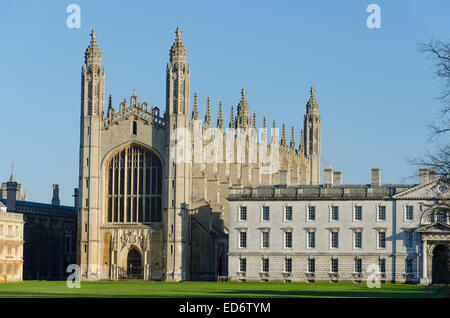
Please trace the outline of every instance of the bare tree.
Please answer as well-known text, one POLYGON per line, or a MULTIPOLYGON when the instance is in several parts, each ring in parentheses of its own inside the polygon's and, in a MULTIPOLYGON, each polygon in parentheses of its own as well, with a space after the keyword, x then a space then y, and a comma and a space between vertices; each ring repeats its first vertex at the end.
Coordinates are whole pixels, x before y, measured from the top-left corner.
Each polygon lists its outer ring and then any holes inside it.
POLYGON ((443 78, 445 82, 439 99, 442 105, 440 111, 440 118, 429 126, 431 133, 430 140, 437 141, 437 149, 427 153, 424 157, 417 159, 412 159, 411 163, 417 166, 431 169, 436 171, 437 175, 445 178, 450 179, 450 145, 449 141, 450 129, 450 43, 437 40, 430 41, 419 45, 419 50, 430 58, 435 62, 435 73, 438 77, 443 78))

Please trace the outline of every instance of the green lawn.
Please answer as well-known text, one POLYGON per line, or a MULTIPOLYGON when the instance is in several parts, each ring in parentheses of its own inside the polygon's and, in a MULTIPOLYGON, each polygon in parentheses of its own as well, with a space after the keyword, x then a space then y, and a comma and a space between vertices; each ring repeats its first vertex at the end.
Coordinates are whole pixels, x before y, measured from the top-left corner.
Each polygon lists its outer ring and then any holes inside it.
POLYGON ((364 284, 339 283, 335 284, 327 283, 267 283, 195 282, 170 283, 160 282, 127 281, 117 282, 81 282, 81 288, 68 289, 65 282, 43 281, 28 281, 21 283, 12 283, 0 284, 0 297, 228 297, 363 297, 443 297, 448 296, 448 285, 446 293, 443 287, 397 284, 382 284, 380 289, 370 289, 364 284))

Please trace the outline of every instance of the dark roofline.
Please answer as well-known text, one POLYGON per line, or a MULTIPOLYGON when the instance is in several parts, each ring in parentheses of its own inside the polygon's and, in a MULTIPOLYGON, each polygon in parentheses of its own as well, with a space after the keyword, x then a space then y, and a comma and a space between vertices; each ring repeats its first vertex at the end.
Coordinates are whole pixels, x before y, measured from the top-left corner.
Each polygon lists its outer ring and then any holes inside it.
MULTIPOLYGON (((29 201, 25 201, 17 200, 15 205, 19 205, 33 207, 38 207, 50 209, 59 210, 63 210, 76 212, 76 211, 75 207, 69 206, 60 205, 56 205, 41 203, 29 201)), ((0 202, 7 206, 7 200, 5 199, 0 199, 0 202)))

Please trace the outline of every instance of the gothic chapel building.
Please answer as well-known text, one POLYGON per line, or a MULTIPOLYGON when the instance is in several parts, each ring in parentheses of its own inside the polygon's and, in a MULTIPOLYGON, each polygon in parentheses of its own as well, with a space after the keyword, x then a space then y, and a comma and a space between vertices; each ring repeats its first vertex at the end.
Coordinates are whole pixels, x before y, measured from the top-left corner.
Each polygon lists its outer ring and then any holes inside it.
POLYGON ((91 42, 85 53, 85 60, 81 75, 81 106, 78 219, 78 259, 84 280, 116 279, 129 278, 175 281, 186 280, 211 280, 227 274, 229 221, 228 216, 229 204, 226 199, 230 187, 240 188, 279 184, 285 181, 289 184, 318 185, 320 181, 320 139, 321 121, 313 87, 306 107, 303 128, 299 135, 300 141, 297 148, 293 126, 289 144, 287 143, 284 123, 280 139, 273 128, 269 141, 264 117, 261 137, 256 140, 256 116, 251 114, 244 88, 235 115, 231 106, 229 128, 224 131, 221 102, 219 103, 217 124, 213 126, 210 110, 210 99, 206 100, 206 114, 203 123, 199 118, 197 95, 193 95, 192 114, 190 106, 190 67, 187 63, 187 51, 182 41, 180 28, 177 28, 175 41, 170 50, 170 59, 166 71, 166 107, 163 113, 159 109, 139 100, 134 90, 128 104, 126 98, 118 105, 112 105, 111 94, 105 110, 105 70, 102 64, 102 53, 97 43, 95 29, 91 34, 91 42), (270 154, 269 160, 264 159, 266 154, 270 154))

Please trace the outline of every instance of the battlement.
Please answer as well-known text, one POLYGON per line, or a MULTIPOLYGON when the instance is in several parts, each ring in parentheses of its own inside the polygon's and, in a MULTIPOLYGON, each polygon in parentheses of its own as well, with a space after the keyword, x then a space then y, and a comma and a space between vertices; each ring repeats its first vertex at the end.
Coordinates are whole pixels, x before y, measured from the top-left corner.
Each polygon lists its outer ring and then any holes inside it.
POLYGON ((149 110, 149 105, 147 102, 139 103, 136 95, 135 94, 135 90, 133 90, 133 94, 130 99, 130 103, 129 107, 125 98, 119 105, 119 110, 116 112, 115 108, 112 105, 111 96, 110 94, 110 99, 108 109, 106 114, 106 118, 103 119, 103 127, 108 130, 112 125, 117 124, 121 121, 129 119, 132 116, 138 117, 147 123, 151 123, 155 125, 160 127, 164 127, 165 123, 164 118, 160 116, 160 108, 151 106, 149 110))

